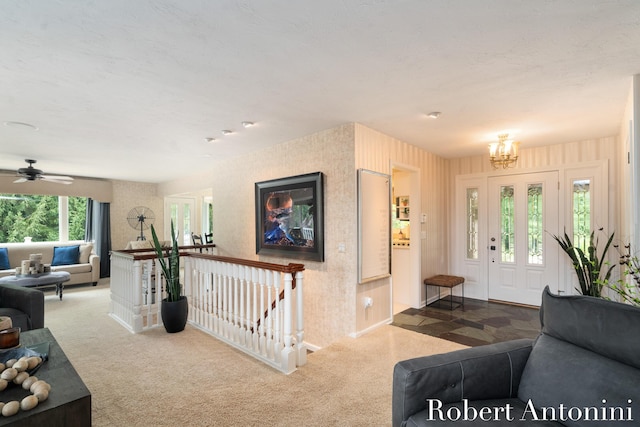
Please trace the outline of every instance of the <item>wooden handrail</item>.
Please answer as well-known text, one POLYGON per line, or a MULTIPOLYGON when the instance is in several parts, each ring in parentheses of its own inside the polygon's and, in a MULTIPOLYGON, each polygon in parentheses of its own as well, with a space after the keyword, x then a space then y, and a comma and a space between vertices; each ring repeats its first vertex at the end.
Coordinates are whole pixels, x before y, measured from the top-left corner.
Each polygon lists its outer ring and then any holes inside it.
POLYGON ((190 257, 206 259, 223 262, 259 268, 286 273, 292 273, 300 272, 305 270, 304 264, 290 263, 286 265, 250 260, 208 254, 192 253, 187 253, 186 255, 190 257))
MULTIPOLYGON (((117 252, 126 254, 132 256, 134 260, 144 260, 157 258, 155 253, 155 249, 150 247, 151 248, 137 249, 133 249, 113 250, 110 252, 117 252)), ((180 256, 187 256, 193 254, 192 252, 181 252, 193 249, 205 249, 214 248, 217 246, 214 244, 205 244, 203 245, 197 245, 179 246, 180 256)), ((164 247, 163 250, 167 250, 171 247, 164 247)))
MULTIPOLYGON (((180 246, 180 256, 184 256, 211 260, 241 265, 286 273, 290 273, 293 275, 297 272, 301 272, 305 270, 304 264, 292 263, 286 265, 229 257, 215 255, 202 253, 188 252, 181 252, 184 250, 204 248, 215 248, 216 244, 207 244, 203 245, 180 246)), ((113 252, 119 252, 131 255, 134 260, 144 260, 158 258, 153 248, 147 249, 135 249, 112 251, 113 252), (135 254, 140 252, 144 254, 135 254)))

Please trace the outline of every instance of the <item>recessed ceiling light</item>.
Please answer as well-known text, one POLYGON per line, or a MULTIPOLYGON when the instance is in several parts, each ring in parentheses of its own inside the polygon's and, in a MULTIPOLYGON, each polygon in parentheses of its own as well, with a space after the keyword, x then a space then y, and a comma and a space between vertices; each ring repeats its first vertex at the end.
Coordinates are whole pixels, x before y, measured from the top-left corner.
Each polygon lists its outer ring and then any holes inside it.
POLYGON ((241 122, 241 123, 244 128, 248 128, 254 126, 254 122, 246 121, 245 121, 241 122))
POLYGON ((441 113, 442 112, 430 112, 432 113, 428 113, 427 116, 433 119, 436 119, 440 117, 441 113))
POLYGON ((223 130, 220 132, 224 135, 228 135, 233 133, 233 131, 231 130, 223 130))
POLYGON ((4 125, 10 127, 27 129, 37 131, 38 127, 34 125, 28 123, 15 121, 6 121, 5 120, 4 125))
POLYGON ((212 143, 216 141, 216 139, 212 137, 208 137, 204 139, 206 140, 205 141, 209 143, 212 143))

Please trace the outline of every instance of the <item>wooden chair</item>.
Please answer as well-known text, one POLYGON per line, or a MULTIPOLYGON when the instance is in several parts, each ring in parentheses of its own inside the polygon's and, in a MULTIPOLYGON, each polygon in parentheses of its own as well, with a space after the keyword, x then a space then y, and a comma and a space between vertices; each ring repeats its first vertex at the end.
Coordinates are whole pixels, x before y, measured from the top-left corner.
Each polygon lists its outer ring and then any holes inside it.
POLYGON ((203 243, 202 237, 203 236, 192 233, 191 232, 191 236, 193 244, 194 245, 202 245, 203 243))
POLYGON ((205 243, 208 244, 213 244, 212 233, 205 233, 204 235, 205 239, 205 243))

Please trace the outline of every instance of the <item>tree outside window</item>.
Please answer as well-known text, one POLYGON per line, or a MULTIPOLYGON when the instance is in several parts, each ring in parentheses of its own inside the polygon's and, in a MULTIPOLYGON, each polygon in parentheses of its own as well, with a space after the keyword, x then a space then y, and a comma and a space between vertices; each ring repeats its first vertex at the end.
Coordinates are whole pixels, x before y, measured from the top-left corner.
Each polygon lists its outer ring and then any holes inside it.
MULTIPOLYGON (((31 237, 33 241, 61 241, 59 218, 59 196, 8 194, 0 194, 0 242, 23 242, 26 237, 31 237)), ((68 216, 69 220, 68 229, 68 240, 83 240, 85 232, 86 212, 86 198, 76 197, 68 197, 68 216)))

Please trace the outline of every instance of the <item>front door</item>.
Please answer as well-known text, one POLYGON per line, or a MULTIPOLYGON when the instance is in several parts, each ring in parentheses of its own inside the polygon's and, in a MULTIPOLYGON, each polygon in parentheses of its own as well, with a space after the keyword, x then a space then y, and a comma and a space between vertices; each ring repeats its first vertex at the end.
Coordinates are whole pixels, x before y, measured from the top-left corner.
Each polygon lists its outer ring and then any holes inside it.
POLYGON ((559 202, 558 171, 494 177, 488 178, 488 211, 489 299, 539 306, 541 301, 541 293, 546 285, 554 286, 558 280, 558 245, 551 235, 558 235, 559 202))

